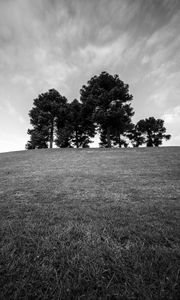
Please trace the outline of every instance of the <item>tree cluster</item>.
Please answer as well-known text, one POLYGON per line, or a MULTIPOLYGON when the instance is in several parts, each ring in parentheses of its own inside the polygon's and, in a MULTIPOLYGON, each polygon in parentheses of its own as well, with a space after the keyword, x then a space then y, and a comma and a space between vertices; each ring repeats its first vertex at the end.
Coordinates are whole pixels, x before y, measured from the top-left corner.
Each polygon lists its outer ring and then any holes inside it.
POLYGON ((100 134, 100 147, 127 147, 130 143, 135 147, 145 144, 149 147, 162 145, 163 139, 169 140, 171 135, 167 135, 163 120, 152 117, 144 120, 140 120, 136 125, 132 123, 131 117, 135 114, 131 106, 132 96, 129 92, 129 86, 119 79, 118 75, 113 76, 103 71, 99 76, 92 77, 80 90, 80 102, 76 99, 69 103, 66 98, 53 88, 45 93, 39 95, 34 101, 33 106, 29 113, 30 121, 33 129, 27 129, 31 139, 26 143, 26 149, 52 148, 54 142, 59 148, 72 147, 81 148, 89 147, 92 138, 98 133, 100 134))

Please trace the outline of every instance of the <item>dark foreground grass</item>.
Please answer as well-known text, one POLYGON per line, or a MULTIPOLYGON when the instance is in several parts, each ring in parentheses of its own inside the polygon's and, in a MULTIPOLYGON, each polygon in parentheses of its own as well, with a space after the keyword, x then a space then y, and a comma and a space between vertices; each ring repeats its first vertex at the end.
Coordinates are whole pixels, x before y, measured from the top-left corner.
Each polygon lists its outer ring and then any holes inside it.
POLYGON ((180 189, 180 148, 141 149, 109 150, 90 149, 84 150, 40 150, 9 153, 0 154, 0 284, 0 299, 175 299, 179 299, 180 291, 180 205, 179 201, 180 189))

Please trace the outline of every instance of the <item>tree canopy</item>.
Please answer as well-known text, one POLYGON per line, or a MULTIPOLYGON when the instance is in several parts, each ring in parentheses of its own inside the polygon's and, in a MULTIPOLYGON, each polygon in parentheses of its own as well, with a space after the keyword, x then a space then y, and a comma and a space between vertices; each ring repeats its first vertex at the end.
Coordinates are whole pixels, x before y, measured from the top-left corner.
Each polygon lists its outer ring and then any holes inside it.
POLYGON ((168 140, 172 137, 170 136, 172 135, 166 134, 166 129, 164 126, 164 120, 160 119, 156 119, 153 117, 148 117, 150 118, 143 119, 138 122, 136 126, 137 131, 140 132, 141 132, 141 136, 143 137, 145 142, 148 148, 149 147, 158 146, 162 144, 163 139, 168 140))
POLYGON ((111 147, 113 138, 121 147, 120 139, 120 135, 124 133, 127 129, 128 130, 131 123, 131 118, 134 114, 133 110, 130 105, 133 98, 131 94, 129 94, 129 86, 119 79, 119 76, 117 75, 112 76, 106 72, 102 72, 99 76, 95 76, 90 79, 86 85, 84 85, 80 91, 81 96, 80 99, 90 115, 91 115, 93 120, 99 127, 101 138, 101 143, 108 147, 111 147))
POLYGON ((145 142, 145 138, 142 134, 142 132, 138 129, 137 125, 134 125, 134 123, 131 129, 127 134, 127 136, 131 142, 131 143, 133 147, 138 147, 144 144, 145 142))
POLYGON ((62 147, 64 146, 71 147, 75 146, 76 148, 83 147, 88 147, 89 143, 91 142, 90 138, 95 136, 95 127, 93 123, 94 122, 89 122, 87 116, 86 117, 86 112, 81 103, 76 99, 75 99, 69 104, 68 105, 66 111, 66 119, 63 126, 59 123, 61 119, 57 122, 57 134, 56 145, 62 147))
POLYGON ((30 139, 26 146, 28 149, 43 148, 47 148, 49 143, 51 148, 53 147, 54 137, 56 124, 58 119, 63 119, 64 110, 66 109, 67 99, 63 96, 61 96, 59 92, 54 89, 50 89, 48 92, 41 94, 35 99, 33 103, 33 107, 29 113, 30 118, 30 122, 33 127, 33 129, 28 130, 28 134, 30 134, 30 139))
POLYGON ((132 117, 134 113, 131 103, 134 97, 129 93, 129 85, 124 83, 117 75, 111 75, 103 71, 100 75, 92 77, 80 90, 80 101, 74 99, 71 103, 55 89, 51 89, 47 92, 41 94, 34 100, 32 109, 29 111, 30 121, 33 128, 28 130, 30 138, 26 145, 26 149, 44 148, 53 147, 53 142, 58 147, 88 147, 96 133, 100 133, 100 147, 127 147, 130 142, 133 147, 138 147, 144 144, 149 147, 162 145, 163 140, 169 140, 171 136, 166 133, 163 120, 152 117, 140 120, 137 124, 132 124, 132 117))

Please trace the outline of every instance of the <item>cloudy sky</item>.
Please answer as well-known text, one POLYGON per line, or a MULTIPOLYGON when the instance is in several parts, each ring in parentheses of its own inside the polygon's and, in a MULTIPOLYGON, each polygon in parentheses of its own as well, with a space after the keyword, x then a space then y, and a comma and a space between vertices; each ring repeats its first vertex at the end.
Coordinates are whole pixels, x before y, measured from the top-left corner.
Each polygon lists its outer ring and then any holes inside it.
POLYGON ((98 75, 102 71, 106 71, 112 74, 118 74, 121 80, 129 84, 133 99, 132 105, 135 111, 134 122, 146 117, 153 116, 164 119, 167 132, 172 134, 172 139, 163 145, 180 145, 180 0, 174 0, 0 0, 0 152, 19 150, 23 150, 28 139, 27 130, 30 127, 28 113, 32 107, 33 101, 40 93, 47 91, 51 88, 55 88, 71 102, 74 98, 79 99, 79 89, 94 75, 98 75))

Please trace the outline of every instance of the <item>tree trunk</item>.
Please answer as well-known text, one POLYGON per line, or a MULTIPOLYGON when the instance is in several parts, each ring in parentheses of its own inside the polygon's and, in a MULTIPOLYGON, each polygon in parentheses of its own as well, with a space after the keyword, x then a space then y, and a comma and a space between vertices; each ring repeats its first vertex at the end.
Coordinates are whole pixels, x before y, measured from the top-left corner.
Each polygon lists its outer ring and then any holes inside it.
POLYGON ((50 148, 53 148, 53 141, 54 127, 54 123, 52 119, 52 121, 50 133, 50 148))
POLYGON ((148 147, 153 147, 153 142, 151 137, 148 137, 147 146, 148 147))
POLYGON ((107 131, 107 147, 110 148, 111 148, 111 144, 110 133, 110 129, 108 126, 107 131))
POLYGON ((119 148, 121 148, 121 140, 119 132, 118 134, 118 140, 119 148))
POLYGON ((153 147, 153 142, 151 134, 151 132, 147 131, 148 135, 147 147, 153 147))
POLYGON ((76 140, 75 144, 76 142, 76 147, 79 148, 78 137, 77 130, 76 132, 76 140))

